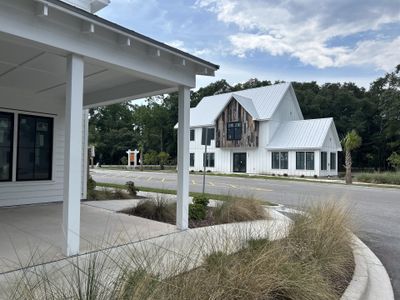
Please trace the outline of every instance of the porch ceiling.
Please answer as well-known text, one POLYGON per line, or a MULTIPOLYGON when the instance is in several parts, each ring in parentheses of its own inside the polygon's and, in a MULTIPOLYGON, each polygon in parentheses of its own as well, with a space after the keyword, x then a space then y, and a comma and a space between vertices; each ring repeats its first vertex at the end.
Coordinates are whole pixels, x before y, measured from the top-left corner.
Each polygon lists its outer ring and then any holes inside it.
MULTIPOLYGON (((0 88, 9 88, 30 93, 35 97, 51 98, 56 99, 65 99, 66 93, 66 74, 67 52, 61 50, 42 47, 27 41, 17 41, 9 40, 0 36, 0 88)), ((133 99, 162 93, 175 90, 176 87, 151 80, 129 70, 123 70, 89 58, 85 58, 84 83, 84 105, 88 107, 111 103, 126 99, 133 99)))

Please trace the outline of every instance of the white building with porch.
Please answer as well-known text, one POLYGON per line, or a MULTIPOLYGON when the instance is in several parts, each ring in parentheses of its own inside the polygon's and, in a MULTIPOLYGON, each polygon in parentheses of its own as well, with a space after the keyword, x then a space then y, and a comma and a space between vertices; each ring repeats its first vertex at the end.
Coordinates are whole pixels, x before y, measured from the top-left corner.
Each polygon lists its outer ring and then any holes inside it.
POLYGON ((60 233, 64 235, 63 252, 67 256, 79 254, 80 218, 80 201, 86 194, 86 171, 87 127, 87 108, 177 91, 179 92, 179 111, 178 156, 177 226, 180 230, 188 228, 188 198, 190 89, 196 86, 196 75, 213 76, 218 66, 98 17, 92 13, 109 4, 109 0, 72 0, 68 1, 50 0, 0 0, 0 203, 1 207, 50 202, 63 202, 63 210, 60 233))

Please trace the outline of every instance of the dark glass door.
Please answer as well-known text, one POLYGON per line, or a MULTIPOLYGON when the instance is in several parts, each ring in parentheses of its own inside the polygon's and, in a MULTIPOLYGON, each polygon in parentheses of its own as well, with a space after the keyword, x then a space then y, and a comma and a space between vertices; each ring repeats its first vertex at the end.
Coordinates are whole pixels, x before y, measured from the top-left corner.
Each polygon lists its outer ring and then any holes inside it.
POLYGON ((246 171, 246 160, 247 156, 246 153, 234 153, 233 156, 233 171, 236 172, 240 172, 245 173, 246 171))

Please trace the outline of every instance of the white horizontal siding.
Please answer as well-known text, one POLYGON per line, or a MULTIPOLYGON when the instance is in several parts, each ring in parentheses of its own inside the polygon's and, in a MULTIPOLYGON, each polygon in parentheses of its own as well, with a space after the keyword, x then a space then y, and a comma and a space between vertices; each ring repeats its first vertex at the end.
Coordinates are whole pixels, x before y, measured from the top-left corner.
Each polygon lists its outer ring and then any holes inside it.
POLYGON ((63 193, 64 175, 63 171, 64 161, 64 102, 51 99, 29 97, 23 95, 14 90, 0 88, 1 101, 0 110, 7 110, 13 112, 19 113, 44 114, 54 118, 53 161, 52 180, 48 181, 30 181, 8 182, 0 182, 0 206, 8 206, 48 202, 63 201, 63 193))

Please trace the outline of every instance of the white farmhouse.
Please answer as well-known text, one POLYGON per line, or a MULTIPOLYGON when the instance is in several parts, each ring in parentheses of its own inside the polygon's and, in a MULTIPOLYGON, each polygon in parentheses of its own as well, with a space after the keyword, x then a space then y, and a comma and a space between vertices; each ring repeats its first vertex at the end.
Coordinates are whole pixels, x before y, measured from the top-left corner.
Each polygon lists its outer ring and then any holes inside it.
POLYGON ((190 89, 196 86, 196 75, 213 76, 218 66, 94 15, 96 11, 108 5, 109 0, 20 0, 16 1, 0 0, 0 207, 49 202, 63 202, 63 213, 59 217, 64 237, 63 251, 67 256, 79 253, 80 233, 80 201, 86 194, 87 109, 94 107, 178 91, 179 95, 179 121, 182 125, 178 133, 178 180, 177 227, 186 230, 188 223, 189 180, 187 174, 189 170, 189 141, 190 89))
POLYGON ((334 122, 332 118, 304 120, 302 113, 293 88, 290 82, 268 86, 221 94, 203 98, 197 106, 191 109, 190 132, 190 170, 203 170, 203 160, 205 149, 206 132, 208 139, 206 169, 211 171, 227 173, 237 172, 261 174, 273 174, 301 176, 336 176, 338 172, 338 151, 342 150, 334 122))

